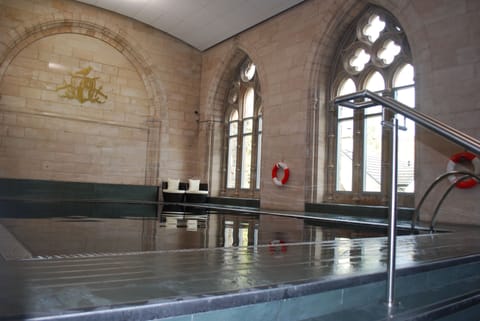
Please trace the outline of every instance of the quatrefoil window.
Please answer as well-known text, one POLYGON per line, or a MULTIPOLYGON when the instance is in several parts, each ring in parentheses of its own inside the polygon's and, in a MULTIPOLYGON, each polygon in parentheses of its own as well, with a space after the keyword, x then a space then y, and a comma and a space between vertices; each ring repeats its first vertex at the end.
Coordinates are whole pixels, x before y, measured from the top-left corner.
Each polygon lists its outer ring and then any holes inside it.
POLYGON ((370 55, 362 48, 358 48, 353 55, 349 60, 349 64, 356 72, 360 72, 364 69, 366 64, 370 61, 370 55))
POLYGON ((389 66, 397 66, 399 61, 405 58, 407 53, 408 48, 405 48, 405 36, 403 30, 399 26, 395 19, 382 10, 372 10, 359 19, 355 27, 355 38, 344 44, 342 51, 343 69, 349 74, 353 76, 359 76, 365 72, 370 72, 371 68, 378 70, 379 69, 387 70, 389 66))
POLYGON ((388 65, 392 63, 397 55, 400 53, 401 49, 402 48, 398 45, 392 40, 388 40, 383 44, 382 48, 378 51, 377 56, 382 60, 385 65, 388 65))
POLYGON ((371 43, 373 43, 380 37, 380 33, 384 30, 386 25, 384 21, 377 15, 372 15, 368 20, 368 22, 363 29, 363 33, 368 39, 371 43))

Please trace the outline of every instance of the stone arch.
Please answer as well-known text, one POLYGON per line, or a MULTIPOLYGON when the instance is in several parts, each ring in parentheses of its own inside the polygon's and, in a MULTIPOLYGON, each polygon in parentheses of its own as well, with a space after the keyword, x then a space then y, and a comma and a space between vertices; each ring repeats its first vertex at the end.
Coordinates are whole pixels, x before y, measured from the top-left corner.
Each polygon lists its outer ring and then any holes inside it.
POLYGON ((225 59, 222 68, 219 68, 209 87, 213 90, 208 91, 210 92, 207 98, 207 106, 211 106, 212 110, 208 111, 217 119, 219 117, 223 117, 224 100, 226 96, 229 89, 230 81, 240 62, 245 59, 249 55, 239 48, 235 48, 231 50, 225 59))
POLYGON ((121 30, 113 30, 105 26, 100 25, 95 22, 65 17, 54 16, 50 17, 43 17, 24 26, 13 29, 9 35, 10 41, 0 53, 0 81, 4 77, 6 70, 15 57, 25 48, 37 40, 50 36, 69 33, 87 36, 103 41, 121 53, 134 67, 142 80, 150 102, 151 118, 147 121, 148 135, 145 176, 145 184, 158 185, 160 154, 160 147, 161 119, 168 117, 168 110, 166 106, 166 94, 155 77, 151 60, 135 48, 142 48, 132 40, 127 40, 122 34, 121 30))
MULTIPOLYGON (((416 39, 426 39, 424 27, 413 6, 403 6, 394 1, 388 0, 370 1, 359 1, 349 0, 334 10, 326 28, 313 42, 307 58, 306 71, 309 75, 308 86, 308 101, 312 106, 309 110, 312 115, 310 115, 309 131, 310 135, 307 139, 313 151, 307 161, 306 168, 310 170, 306 175, 306 181, 307 191, 312 191, 306 195, 307 202, 319 201, 323 195, 323 191, 325 187, 325 175, 328 165, 322 153, 317 150, 329 143, 327 133, 328 128, 326 122, 321 123, 322 116, 325 116, 329 107, 327 99, 330 88, 330 68, 340 40, 346 30, 355 19, 370 5, 377 5, 391 12, 405 29, 410 46, 413 61, 417 60, 419 56, 429 54, 429 45, 416 39)), ((415 80, 417 87, 421 87, 424 80, 419 77, 415 80)))
POLYGON ((327 168, 325 154, 318 150, 328 143, 327 130, 327 124, 325 120, 326 112, 328 105, 326 100, 328 96, 330 71, 331 63, 339 42, 345 31, 351 23, 365 7, 367 3, 363 1, 359 1, 349 0, 332 11, 329 21, 326 24, 327 28, 314 40, 308 54, 306 66, 308 75, 308 81, 307 100, 309 105, 308 110, 308 135, 307 139, 309 148, 312 151, 306 161, 306 175, 305 179, 306 193, 306 202, 318 202, 323 195, 325 178, 325 172, 327 168))
POLYGON ((229 48, 227 53, 222 60, 222 63, 216 71, 208 87, 205 102, 206 109, 203 113, 211 120, 204 124, 209 124, 199 129, 204 133, 204 143, 209 146, 208 151, 205 155, 206 159, 202 162, 205 167, 201 169, 201 173, 208 173, 208 181, 210 182, 212 195, 218 195, 221 188, 221 159, 224 153, 223 148, 224 125, 225 121, 224 117, 225 111, 225 99, 228 93, 234 74, 237 70, 239 65, 245 58, 250 57, 256 65, 260 84, 263 84, 261 72, 254 57, 253 57, 235 41, 233 45, 229 48), (216 136, 216 140, 206 138, 216 136))

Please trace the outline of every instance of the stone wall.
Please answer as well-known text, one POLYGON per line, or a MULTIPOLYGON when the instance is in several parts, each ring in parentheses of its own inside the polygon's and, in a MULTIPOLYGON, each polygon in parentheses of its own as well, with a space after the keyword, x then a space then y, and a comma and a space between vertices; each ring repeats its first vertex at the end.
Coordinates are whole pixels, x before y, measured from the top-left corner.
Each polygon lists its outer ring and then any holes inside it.
MULTIPOLYGON (((480 138, 480 90, 480 42, 478 41, 480 33, 480 5, 479 1, 458 0, 439 3, 435 1, 407 1, 398 5, 398 12, 407 32, 414 56, 414 65, 416 69, 416 78, 417 108, 422 111, 478 139, 480 138)), ((445 172, 448 159, 452 155, 465 149, 452 144, 425 130, 420 129, 417 133, 417 141, 416 202, 436 177, 445 172)), ((468 190, 455 188, 443 204, 439 214, 439 221, 480 225, 478 203, 480 192, 480 185, 476 187, 468 190)), ((424 219, 430 219, 432 211, 441 195, 448 186, 445 182, 429 199, 422 214, 424 219)))
MULTIPOLYGON (((346 29, 370 2, 351 0, 309 0, 202 53, 159 31, 117 14, 71 1, 2 0, 0 7, 0 177, 10 177, 124 183, 155 184, 163 178, 197 176, 210 183, 210 191, 215 197, 221 190, 225 98, 234 64, 247 54, 256 65, 261 86, 264 123, 261 174, 261 207, 274 209, 303 210, 305 202, 322 202, 325 181, 326 123, 330 70, 338 43, 346 29), (54 88, 68 78, 70 74, 90 65, 109 98, 105 104, 80 103, 59 97, 54 88), (271 183, 271 168, 276 161, 287 161, 291 175, 288 184, 280 188, 271 183), (41 56, 47 53, 64 57, 65 70, 50 70, 41 56), (115 64, 91 52, 90 45, 99 52, 117 57, 115 64), (67 45, 55 50, 56 40, 67 45)), ((384 7, 395 15, 405 30, 412 51, 416 82, 416 108, 476 137, 480 137, 480 90, 479 2, 475 0, 438 1, 430 0, 376 0, 371 3, 384 7)), ((444 172, 449 155, 463 150, 419 129, 417 149, 416 202, 434 178, 444 172)), ((476 200, 479 186, 469 190, 457 190, 447 199, 440 220, 461 223, 479 222, 476 200)), ((428 202, 426 209, 434 207, 434 202, 428 202)))
MULTIPOLYGON (((212 115, 216 119, 223 119, 223 103, 228 82, 226 78, 239 51, 249 56, 256 65, 262 91, 262 99, 264 126, 263 131, 261 176, 261 207, 266 208, 292 210, 303 210, 305 201, 320 201, 324 183, 322 174, 315 175, 324 171, 325 109, 325 96, 327 73, 332 54, 336 44, 332 39, 338 39, 341 33, 333 27, 347 15, 347 8, 354 8, 357 13, 362 6, 355 5, 356 1, 308 1, 205 52, 203 57, 201 103, 201 110, 207 119, 212 115), (280 188, 273 184, 271 177, 272 166, 279 161, 285 161, 290 169, 290 178, 287 184, 280 188)), ((212 147, 213 155, 222 152, 222 143, 212 147)), ((221 167, 212 167, 212 176, 221 175, 221 167)), ((222 128, 215 128, 222 133, 222 128)))
POLYGON ((42 38, 23 49, 8 66, 1 85, 3 121, 2 145, 5 153, 1 168, 3 177, 11 175, 22 178, 38 178, 58 180, 91 181, 100 180, 108 182, 133 183, 142 184, 145 176, 147 137, 147 122, 149 115, 149 100, 144 86, 138 74, 128 60, 117 51, 103 42, 83 35, 60 34, 42 38), (78 85, 81 79, 95 79, 95 89, 90 101, 86 92, 79 96, 80 100, 67 98, 69 88, 59 89, 65 84, 70 85, 73 77, 73 86, 78 85), (93 68, 87 75, 83 76, 76 72, 85 68, 93 68))
MULTIPOLYGON (((302 210, 305 202, 322 202, 325 179, 326 110, 328 105, 329 73, 337 45, 343 33, 356 16, 368 5, 367 1, 345 1, 308 1, 206 51, 203 56, 202 81, 200 104, 202 113, 206 119, 210 117, 223 119, 222 100, 226 83, 223 79, 236 52, 241 51, 248 55, 256 65, 261 82, 264 113, 264 126, 261 195, 261 207, 290 210, 302 210), (270 174, 273 164, 281 160, 287 162, 290 168, 291 177, 287 185, 279 188, 272 183, 270 174)), ((447 2, 429 1, 399 1, 379 0, 372 3, 383 7, 394 14, 404 28, 412 51, 416 82, 416 108, 453 126, 478 139, 480 132, 478 121, 480 114, 479 68, 480 64, 479 19, 480 5, 475 1, 460 0, 447 2)), ((417 202, 433 179, 444 172, 449 156, 463 149, 447 143, 437 136, 418 129, 416 176, 416 198, 417 202)), ((444 205, 444 211, 439 215, 442 221, 460 223, 479 222, 475 201, 480 189, 478 186, 470 190, 455 190, 444 205)), ((219 161, 210 167, 212 177, 222 175, 219 161)), ((435 203, 428 201, 423 219, 428 218, 435 203)), ((213 142, 213 157, 221 152, 221 142, 213 142)), ((433 195, 432 200, 438 200, 439 195, 433 195)), ((444 190, 447 184, 439 187, 444 190)))
POLYGON ((159 31, 120 15, 72 1, 45 1, 40 4, 34 1, 1 1, 0 6, 0 58, 0 177, 134 184, 157 184, 168 177, 186 178, 197 175, 198 160, 196 147, 197 125, 194 112, 198 105, 201 52, 159 31), (79 84, 81 76, 90 78, 88 87, 94 80, 95 98, 101 93, 107 96, 101 103, 88 100, 86 91, 82 98, 68 99, 67 89, 57 90, 63 85, 79 84))

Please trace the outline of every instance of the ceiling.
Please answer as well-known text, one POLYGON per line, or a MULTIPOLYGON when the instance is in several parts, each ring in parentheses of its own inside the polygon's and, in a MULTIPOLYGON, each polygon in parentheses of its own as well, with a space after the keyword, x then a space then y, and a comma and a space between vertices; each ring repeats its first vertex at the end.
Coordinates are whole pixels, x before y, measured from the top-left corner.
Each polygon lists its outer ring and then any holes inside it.
POLYGON ((81 2, 110 10, 143 22, 167 33, 181 40, 202 51, 211 47, 289 8, 305 0, 76 0, 81 2))

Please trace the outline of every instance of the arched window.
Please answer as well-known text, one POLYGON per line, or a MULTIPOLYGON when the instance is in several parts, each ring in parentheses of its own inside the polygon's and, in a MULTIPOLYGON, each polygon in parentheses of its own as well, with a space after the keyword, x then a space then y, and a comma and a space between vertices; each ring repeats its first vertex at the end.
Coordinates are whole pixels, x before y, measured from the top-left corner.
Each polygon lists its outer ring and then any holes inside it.
MULTIPOLYGON (((364 163, 362 177, 363 186, 362 187, 362 191, 369 192, 380 192, 382 183, 381 171, 382 153, 382 106, 377 106, 364 110, 363 115, 363 159, 364 163)), ((372 92, 381 93, 385 88, 385 81, 379 72, 374 72, 373 74, 369 75, 365 84, 364 87, 372 92)))
POLYGON ((261 164, 261 160, 262 140, 262 130, 263 122, 262 111, 261 108, 258 112, 257 123, 257 160, 256 169, 257 167, 256 174, 256 189, 259 190, 260 188, 260 176, 261 170, 260 172, 261 164))
POLYGON ((226 166, 225 189, 224 194, 230 196, 254 197, 258 196, 260 185, 261 141, 262 133, 262 118, 260 108, 259 84, 256 75, 256 70, 255 66, 248 57, 239 67, 237 77, 233 80, 231 88, 228 95, 226 112, 227 131, 226 135, 227 139, 227 144, 225 162, 226 166))
MULTIPOLYGON (((409 46, 403 30, 395 18, 389 12, 377 7, 370 7, 353 24, 342 40, 333 64, 330 100, 339 96, 367 89, 378 94, 392 97, 413 108, 415 92, 414 85, 414 73, 409 46)), ((395 115, 379 106, 369 108, 362 110, 354 110, 343 107, 336 107, 332 104, 328 116, 330 120, 329 137, 333 138, 327 147, 328 174, 327 179, 327 201, 350 203, 380 204, 385 203, 388 190, 390 158, 390 130, 382 125, 383 120, 391 120, 395 115)), ((399 198, 403 205, 413 205, 415 128, 412 122, 399 116, 400 122, 408 130, 399 132, 398 191, 404 194, 399 198)))
POLYGON ((227 172, 227 188, 235 188, 236 174, 237 153, 238 139, 238 112, 235 108, 230 114, 229 118, 228 127, 228 143, 227 172))
MULTIPOLYGON (((398 163, 399 175, 398 190, 399 192, 414 193, 414 174, 415 152, 415 123, 411 120, 399 116, 399 123, 407 130, 399 131, 398 136, 399 141, 398 148, 398 163)), ((393 92, 395 99, 413 108, 415 104, 414 70, 412 64, 406 64, 399 66, 393 78, 393 92)))

